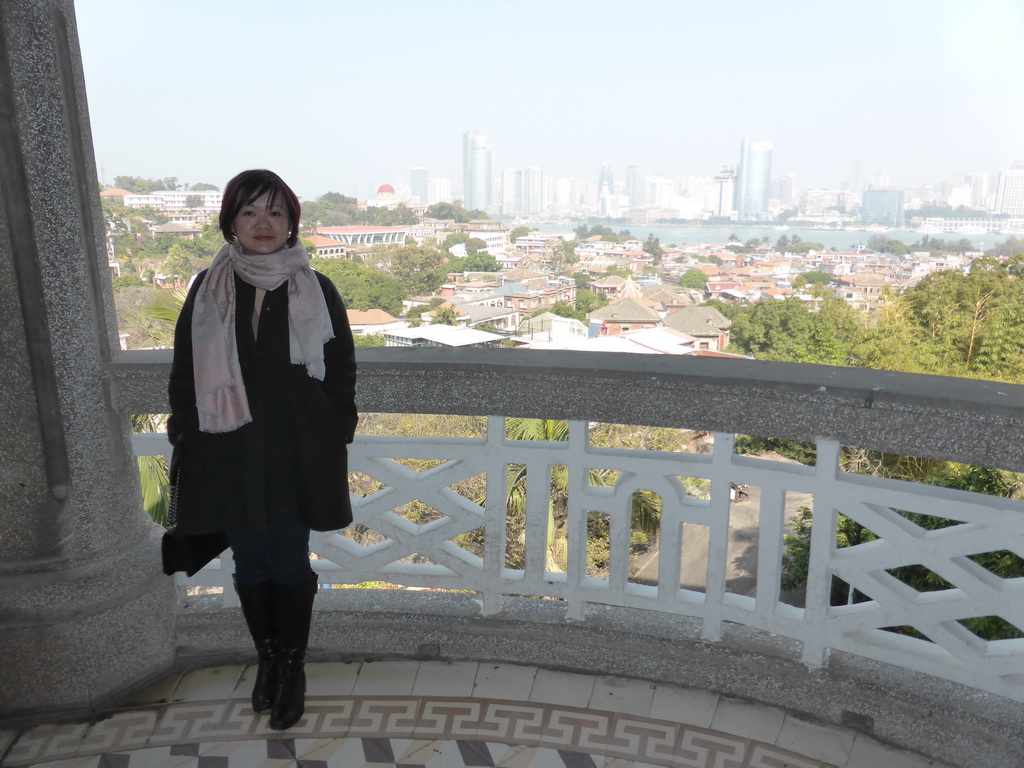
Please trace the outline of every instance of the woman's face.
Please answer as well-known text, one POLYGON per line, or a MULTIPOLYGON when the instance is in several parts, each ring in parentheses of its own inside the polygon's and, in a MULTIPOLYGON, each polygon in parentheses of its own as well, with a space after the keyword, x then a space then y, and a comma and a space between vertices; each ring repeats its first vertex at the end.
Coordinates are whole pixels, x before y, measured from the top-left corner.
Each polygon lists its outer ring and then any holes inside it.
POLYGON ((273 200, 268 192, 240 208, 232 227, 245 255, 271 254, 284 248, 290 234, 290 223, 287 209, 280 200, 273 200))

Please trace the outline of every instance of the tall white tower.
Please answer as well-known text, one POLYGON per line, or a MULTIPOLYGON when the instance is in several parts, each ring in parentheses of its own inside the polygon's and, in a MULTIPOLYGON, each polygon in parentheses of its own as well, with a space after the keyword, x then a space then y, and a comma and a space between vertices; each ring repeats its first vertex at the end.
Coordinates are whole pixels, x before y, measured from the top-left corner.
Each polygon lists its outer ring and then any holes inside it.
POLYGON ((492 212, 493 172, 493 150, 485 135, 474 131, 467 131, 464 135, 463 147, 464 205, 467 210, 482 210, 488 213, 492 212))
POLYGON ((739 220, 762 220, 768 218, 773 146, 771 142, 750 142, 744 137, 741 141, 740 159, 737 171, 736 192, 736 208, 739 220))

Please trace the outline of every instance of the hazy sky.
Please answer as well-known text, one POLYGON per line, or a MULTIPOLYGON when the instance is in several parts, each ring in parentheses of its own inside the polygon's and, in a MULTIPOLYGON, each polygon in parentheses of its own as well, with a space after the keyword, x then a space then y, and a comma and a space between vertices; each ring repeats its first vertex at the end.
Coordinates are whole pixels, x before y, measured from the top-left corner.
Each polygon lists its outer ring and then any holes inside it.
POLYGON ((773 174, 794 173, 798 188, 835 187, 851 178, 860 159, 863 181, 882 168, 898 186, 936 183, 977 171, 994 172, 1024 157, 1024 3, 1019 0, 699 0, 465 0, 297 0, 287 3, 264 0, 77 0, 77 14, 97 161, 109 184, 119 174, 222 184, 246 167, 269 167, 282 175, 303 198, 336 191, 365 198, 379 183, 408 182, 410 166, 422 166, 460 190, 462 134, 474 129, 487 135, 495 149, 496 168, 539 166, 547 176, 595 177, 604 162, 621 178, 630 163, 653 175, 710 175, 737 162, 741 137, 774 142, 773 174))

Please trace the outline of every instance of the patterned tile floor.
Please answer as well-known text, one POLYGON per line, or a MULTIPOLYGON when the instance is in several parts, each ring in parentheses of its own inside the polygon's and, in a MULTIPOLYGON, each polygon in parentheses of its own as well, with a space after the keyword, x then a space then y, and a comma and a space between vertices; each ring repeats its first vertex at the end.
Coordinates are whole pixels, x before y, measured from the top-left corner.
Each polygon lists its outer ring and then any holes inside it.
POLYGON ((142 694, 107 719, 94 723, 45 725, 20 732, 0 730, 0 766, 35 766, 51 768, 503 768, 827 768, 929 768, 929 761, 897 756, 862 736, 799 721, 778 710, 735 702, 707 692, 617 678, 586 676, 523 666, 494 664, 398 661, 307 665, 309 685, 305 718, 287 732, 270 731, 265 717, 255 715, 248 704, 253 667, 218 667, 170 678, 142 694))

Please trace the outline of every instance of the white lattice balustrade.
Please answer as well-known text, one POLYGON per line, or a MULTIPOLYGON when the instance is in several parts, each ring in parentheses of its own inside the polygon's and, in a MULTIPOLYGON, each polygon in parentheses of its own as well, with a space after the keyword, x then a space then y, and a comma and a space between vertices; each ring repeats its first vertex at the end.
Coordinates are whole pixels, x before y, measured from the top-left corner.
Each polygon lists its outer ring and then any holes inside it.
MULTIPOLYGON (((491 415, 483 438, 360 437, 350 448, 350 469, 374 479, 381 488, 364 497, 353 497, 356 522, 384 538, 368 547, 340 533, 314 534, 313 546, 322 583, 386 582, 413 587, 476 592, 483 616, 500 612, 507 595, 564 600, 569 620, 586 620, 589 605, 615 605, 700 618, 706 640, 719 639, 724 622, 732 622, 800 641, 807 666, 824 665, 831 650, 847 651, 1024 701, 1024 638, 984 642, 963 626, 960 619, 995 616, 1024 629, 1024 579, 1001 579, 969 559, 971 555, 994 552, 1024 553, 1024 502, 931 486, 850 474, 839 470, 840 442, 818 438, 815 467, 734 454, 734 432, 715 432, 706 453, 610 449, 591 446, 588 421, 570 421, 568 442, 507 440, 504 417, 491 415), (815 512, 805 608, 796 607, 779 599, 788 494, 803 494, 815 512), (630 536, 633 493, 642 490, 656 493, 662 503, 656 583, 640 583, 631 572, 630 536), (742 501, 730 499, 732 484, 745 484, 760 493, 756 521, 756 564, 743 564, 757 586, 733 592, 728 578, 737 566, 729 541, 742 501), (506 487, 509 465, 526 465, 528 479, 523 568, 509 568, 506 556, 506 487), (548 570, 548 511, 551 467, 567 467, 569 484, 566 571, 548 570), (587 574, 587 518, 595 512, 609 516, 611 548, 607 579, 587 574), (922 564, 953 587, 921 594, 889 574, 892 568, 922 564), (836 548, 837 514, 851 518, 879 537, 868 543, 841 549, 836 548), (394 511, 415 500, 441 513, 434 521, 418 525, 394 511), (484 475, 487 501, 481 505, 451 489, 457 482, 484 475), (833 577, 841 579, 868 599, 843 605, 830 605, 833 577), (896 510, 950 519, 959 524, 929 532, 919 527, 896 510), (682 586, 681 574, 695 562, 707 568, 703 585, 682 586), (592 486, 588 477, 594 469, 616 470, 618 476, 611 487, 592 486), (460 544, 460 536, 483 530, 482 557, 460 544), (709 481, 707 499, 688 495, 684 477, 709 481), (885 630, 910 626, 927 640, 885 630), (430 468, 419 472, 407 460, 420 460, 430 468)), ((216 562, 192 579, 179 578, 180 586, 225 587, 231 576, 216 562)), ((162 435, 136 437, 138 453, 164 453, 168 447, 162 435)), ((235 599, 229 588, 224 602, 235 599)))

